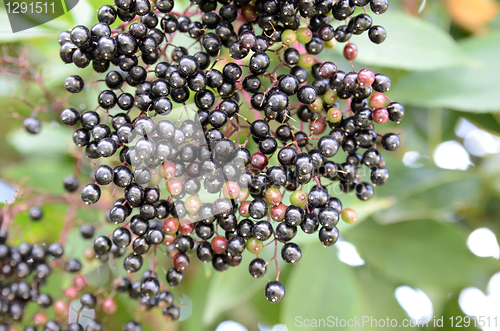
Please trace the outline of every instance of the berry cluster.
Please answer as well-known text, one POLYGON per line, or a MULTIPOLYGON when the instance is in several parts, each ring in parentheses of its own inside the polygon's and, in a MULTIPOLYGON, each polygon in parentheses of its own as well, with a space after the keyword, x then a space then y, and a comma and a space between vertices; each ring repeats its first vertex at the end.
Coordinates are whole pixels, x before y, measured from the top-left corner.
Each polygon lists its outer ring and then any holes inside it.
POLYGON ((17 246, 7 245, 8 231, 0 230, 0 304, 0 330, 11 330, 8 325, 12 322, 25 322, 26 331, 36 330, 36 327, 44 326, 46 330, 61 330, 57 321, 49 321, 47 313, 37 313, 31 321, 24 321, 25 307, 31 302, 35 303, 40 309, 46 309, 53 306, 53 298, 48 294, 41 291, 56 266, 62 264, 64 271, 72 273, 79 272, 82 266, 79 260, 69 259, 64 262, 61 260, 64 250, 62 245, 55 243, 47 247, 41 246, 33 246, 27 243, 21 243, 17 246))
MULTIPOLYGON (((81 113, 74 108, 67 108, 61 114, 62 123, 77 127, 73 139, 95 166, 92 183, 82 188, 81 197, 86 204, 98 203, 104 186, 110 185, 124 194, 114 202, 107 219, 118 226, 111 235, 96 237, 93 247, 95 254, 102 260, 124 256, 123 266, 130 274, 139 271, 148 252, 166 249, 173 265, 166 273, 166 284, 161 283, 155 271, 156 263, 135 282, 120 277, 114 286, 149 307, 161 306, 167 319, 176 320, 180 314, 166 285, 179 286, 194 254, 202 262, 210 262, 218 272, 242 263, 242 253, 247 250, 256 255, 249 263, 249 273, 256 278, 265 276, 270 261, 276 261, 277 278, 266 285, 265 297, 274 304, 285 297, 285 287, 279 280, 278 245, 282 243, 281 258, 288 263, 297 263, 302 257, 301 247, 292 241, 299 229, 308 234, 316 233, 323 246, 334 245, 340 235, 336 226, 340 218, 350 223, 356 221, 356 213, 329 192, 337 182, 338 193, 354 192, 359 199, 368 200, 374 196, 374 186, 384 185, 390 176, 377 143, 386 150, 394 152, 400 145, 398 134, 378 134, 374 127, 390 120, 399 123, 404 117, 404 107, 384 96, 392 84, 387 76, 366 68, 344 72, 333 62, 320 60, 316 55, 345 41, 344 57, 352 62, 357 56, 357 47, 349 42, 351 35, 366 32, 373 43, 382 43, 386 37, 384 27, 372 25, 372 18, 365 12, 354 16, 356 8, 368 6, 374 14, 382 14, 388 7, 388 0, 256 0, 195 0, 182 12, 174 11, 174 0, 115 0, 115 5, 102 5, 97 14, 99 23, 90 28, 81 25, 59 35, 61 60, 83 69, 91 64, 95 72, 106 73, 104 80, 88 83, 107 85, 99 94, 97 109, 81 113), (274 257, 268 262, 258 256, 261 250, 272 242, 275 248, 274 257), (193 41, 190 47, 177 46, 179 36, 193 41), (360 170, 365 165, 370 172, 364 182, 360 170), (341 148, 347 155, 333 160, 341 148), (164 179, 166 191, 160 190, 164 179), (115 24, 117 17, 125 23, 115 24)), ((63 84, 70 93, 80 93, 86 84, 79 75, 71 75, 63 84)), ((93 228, 85 226, 81 234, 87 238, 93 237, 93 228)), ((125 326, 123 330, 135 330, 134 326, 125 326)))

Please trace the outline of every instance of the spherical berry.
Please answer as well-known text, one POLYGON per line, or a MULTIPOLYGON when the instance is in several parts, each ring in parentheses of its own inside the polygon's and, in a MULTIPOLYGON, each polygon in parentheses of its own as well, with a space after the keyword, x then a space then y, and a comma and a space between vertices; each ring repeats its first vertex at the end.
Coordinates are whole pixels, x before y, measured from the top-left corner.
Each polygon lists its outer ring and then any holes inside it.
POLYGON ((283 300, 284 296, 285 298, 286 291, 285 287, 281 282, 277 281, 271 281, 266 285, 265 290, 265 296, 268 301, 272 303, 277 303, 283 300))

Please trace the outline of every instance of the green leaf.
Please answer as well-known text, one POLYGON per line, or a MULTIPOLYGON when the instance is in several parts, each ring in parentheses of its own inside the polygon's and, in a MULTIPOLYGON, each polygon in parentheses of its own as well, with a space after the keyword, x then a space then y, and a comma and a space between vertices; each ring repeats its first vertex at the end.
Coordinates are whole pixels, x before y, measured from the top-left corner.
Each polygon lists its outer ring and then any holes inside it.
POLYGON ((232 308, 236 305, 247 300, 257 291, 264 288, 266 283, 264 279, 260 279, 256 280, 252 278, 248 272, 249 269, 241 266, 237 268, 232 268, 223 273, 214 271, 212 274, 210 284, 207 291, 207 298, 202 320, 204 324, 212 324, 220 314, 232 308))
MULTIPOLYGON (((387 39, 380 45, 373 44, 366 34, 351 37, 351 41, 358 46, 358 55, 355 61, 365 65, 375 65, 390 68, 403 69, 411 71, 424 71, 455 67, 462 65, 470 65, 471 61, 450 36, 435 25, 411 15, 396 11, 391 10, 379 16, 373 16, 373 24, 383 26, 387 32, 387 39)), ((343 47, 338 47, 338 51, 342 51, 343 47)))
POLYGON ((497 135, 500 135, 500 114, 498 113, 493 114, 489 113, 485 113, 483 114, 479 113, 459 112, 453 112, 458 117, 462 117, 466 119, 471 122, 478 127, 497 135))
POLYGON ((496 262, 491 258, 480 258, 473 255, 466 246, 467 233, 455 225, 426 220, 419 220, 381 226, 372 221, 366 221, 351 231, 345 234, 345 239, 355 245, 362 258, 375 270, 385 275, 388 279, 415 287, 430 286, 445 289, 452 289, 464 287, 471 283, 476 277, 491 273, 499 268, 496 262))
MULTIPOLYGON (((356 316, 369 316, 375 319, 387 319, 387 317, 398 320, 399 322, 408 317, 407 315, 397 301, 394 294, 397 286, 382 275, 372 270, 366 266, 361 266, 356 268, 357 283, 359 290, 361 304, 356 316)), ((373 327, 372 328, 370 323, 366 323, 362 325, 364 330, 374 330, 379 328, 373 327)))
POLYGON ((492 112, 500 110, 500 105, 497 100, 500 93, 500 86, 498 82, 498 72, 500 72, 500 63, 497 58, 500 53, 500 31, 481 37, 472 37, 461 42, 461 48, 471 56, 478 64, 474 66, 451 69, 437 70, 428 73, 416 72, 410 74, 394 83, 390 93, 393 98, 404 104, 425 107, 448 108, 468 112, 479 113, 492 112))
POLYGON ((376 212, 373 216, 378 223, 383 224, 405 221, 409 220, 430 219, 442 220, 445 214, 452 213, 456 210, 473 204, 481 198, 484 189, 481 185, 481 181, 473 174, 475 169, 466 172, 458 170, 455 171, 438 169, 433 167, 423 167, 418 169, 414 169, 410 172, 406 171, 399 174, 391 173, 391 179, 395 179, 390 184, 382 188, 378 192, 392 194, 396 197, 396 202, 393 207, 380 212, 376 212), (410 187, 408 183, 416 183, 410 187))
POLYGON ((347 265, 339 261, 337 257, 337 250, 331 247, 323 247, 317 242, 302 246, 303 257, 299 263, 292 268, 290 277, 286 283, 287 293, 282 303, 282 323, 287 325, 289 330, 303 330, 305 319, 310 321, 322 319, 326 320, 330 316, 342 319, 354 318, 359 308, 359 294, 353 269, 347 265))
POLYGON ((8 142, 21 154, 28 157, 32 157, 51 158, 60 155, 64 155, 68 152, 68 147, 71 143, 72 132, 70 128, 59 126, 52 126, 48 123, 42 123, 42 129, 37 135, 30 134, 24 129, 19 129, 8 133, 7 138, 8 142))
POLYGON ((23 181, 24 185, 35 187, 45 190, 55 195, 64 193, 63 178, 68 175, 73 174, 74 166, 72 162, 67 162, 63 159, 39 159, 33 158, 11 166, 2 169, 1 173, 4 178, 10 180, 23 181))

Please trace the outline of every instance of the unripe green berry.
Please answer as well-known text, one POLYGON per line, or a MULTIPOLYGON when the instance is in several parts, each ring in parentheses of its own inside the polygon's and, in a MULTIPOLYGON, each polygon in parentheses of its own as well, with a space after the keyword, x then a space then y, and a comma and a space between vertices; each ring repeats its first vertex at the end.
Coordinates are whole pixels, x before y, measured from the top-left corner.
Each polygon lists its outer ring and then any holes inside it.
POLYGON ((342 113, 340 109, 336 108, 331 108, 327 113, 327 117, 328 121, 332 123, 336 123, 340 121, 342 118, 342 113))
POLYGON ((296 33, 297 37, 297 39, 300 43, 305 44, 311 41, 313 36, 313 34, 311 30, 309 28, 305 27, 300 27, 302 28, 297 29, 296 33))
POLYGON ((254 254, 259 254, 262 250, 264 246, 262 241, 256 239, 256 238, 253 237, 247 240, 246 246, 247 250, 254 254))
POLYGON ((297 64, 301 67, 307 70, 308 69, 310 69, 314 64, 314 60, 312 56, 310 54, 304 53, 305 54, 300 54, 299 60, 297 64))
POLYGON ((331 40, 324 42, 324 47, 327 49, 331 49, 335 48, 337 42, 336 39, 331 39, 331 40))
POLYGON ((336 91, 332 90, 328 90, 324 95, 323 98, 325 103, 331 105, 338 101, 338 97, 336 91))
POLYGON ((351 208, 347 208, 343 210, 341 214, 342 219, 347 223, 351 224, 355 222, 357 218, 356 212, 352 209, 351 208))
POLYGON ((301 190, 297 190, 293 192, 290 197, 290 203, 297 206, 301 207, 301 208, 305 206, 306 205, 308 200, 306 191, 301 190))
POLYGON ((287 46, 289 46, 296 42, 297 40, 297 35, 295 31, 290 29, 289 29, 282 31, 281 39, 283 44, 287 46))
POLYGON ((323 100, 319 97, 317 97, 315 101, 307 106, 309 110, 316 112, 320 112, 323 108, 323 100))

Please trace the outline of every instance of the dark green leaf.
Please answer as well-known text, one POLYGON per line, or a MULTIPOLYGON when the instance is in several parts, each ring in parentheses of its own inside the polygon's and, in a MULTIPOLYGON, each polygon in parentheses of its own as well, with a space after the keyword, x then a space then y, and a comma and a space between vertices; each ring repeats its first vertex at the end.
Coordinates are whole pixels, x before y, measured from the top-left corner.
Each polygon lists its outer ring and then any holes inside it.
POLYGON ((5 179, 12 180, 23 181, 25 185, 39 188, 44 190, 48 190, 53 194, 57 195, 65 192, 63 184, 64 177, 68 175, 73 174, 74 168, 73 164, 69 160, 53 158, 53 159, 35 159, 29 159, 21 163, 2 169, 2 175, 5 179))
POLYGON ((286 324, 289 330, 300 330, 305 328, 299 326, 306 320, 321 319, 325 320, 330 316, 345 319, 353 318, 360 306, 359 294, 353 269, 347 265, 339 261, 337 257, 337 250, 332 247, 324 247, 318 242, 302 245, 303 257, 299 263, 292 268, 290 276, 286 284, 287 293, 282 305, 282 323, 286 324))
POLYGON ((205 324, 212 324, 220 314, 230 309, 236 305, 248 299, 257 291, 264 288, 265 284, 265 279, 260 279, 256 280, 252 278, 248 272, 248 268, 241 266, 237 268, 232 268, 223 273, 213 271, 211 278, 210 284, 207 290, 207 297, 202 319, 205 324))
POLYGON ((471 66, 465 66, 461 68, 438 70, 430 72, 415 72, 396 82, 390 92, 393 97, 404 104, 429 107, 441 107, 464 111, 477 113, 492 112, 500 110, 498 99, 500 92, 500 86, 498 82, 498 74, 500 70, 500 63, 497 58, 500 51, 500 32, 480 37, 472 37, 461 42, 462 49, 470 55, 478 64, 471 66))
POLYGON ((476 257, 468 249, 466 245, 467 233, 455 225, 426 220, 404 222, 382 226, 372 221, 367 221, 345 234, 345 239, 355 245, 363 259, 376 270, 390 279, 413 287, 432 286, 447 289, 459 288, 468 284, 476 277, 498 270, 498 266, 493 259, 476 257))
POLYGON ((66 127, 58 126, 52 126, 48 123, 43 122, 41 131, 35 135, 29 133, 24 129, 20 129, 10 132, 7 137, 10 144, 21 154, 27 157, 34 157, 51 158, 58 155, 63 155, 67 153, 70 142, 71 144, 72 130, 66 127))
MULTIPOLYGON (((428 22, 401 12, 389 10, 383 15, 373 17, 374 25, 381 25, 387 30, 387 38, 384 43, 377 45, 372 43, 366 34, 352 37, 351 41, 358 46, 358 54, 356 62, 367 65, 373 65, 390 68, 403 69, 411 71, 420 71, 441 69, 466 65, 470 65, 471 61, 450 36, 438 27, 428 22)), ((340 44, 337 46, 340 52, 344 47, 340 44)))

